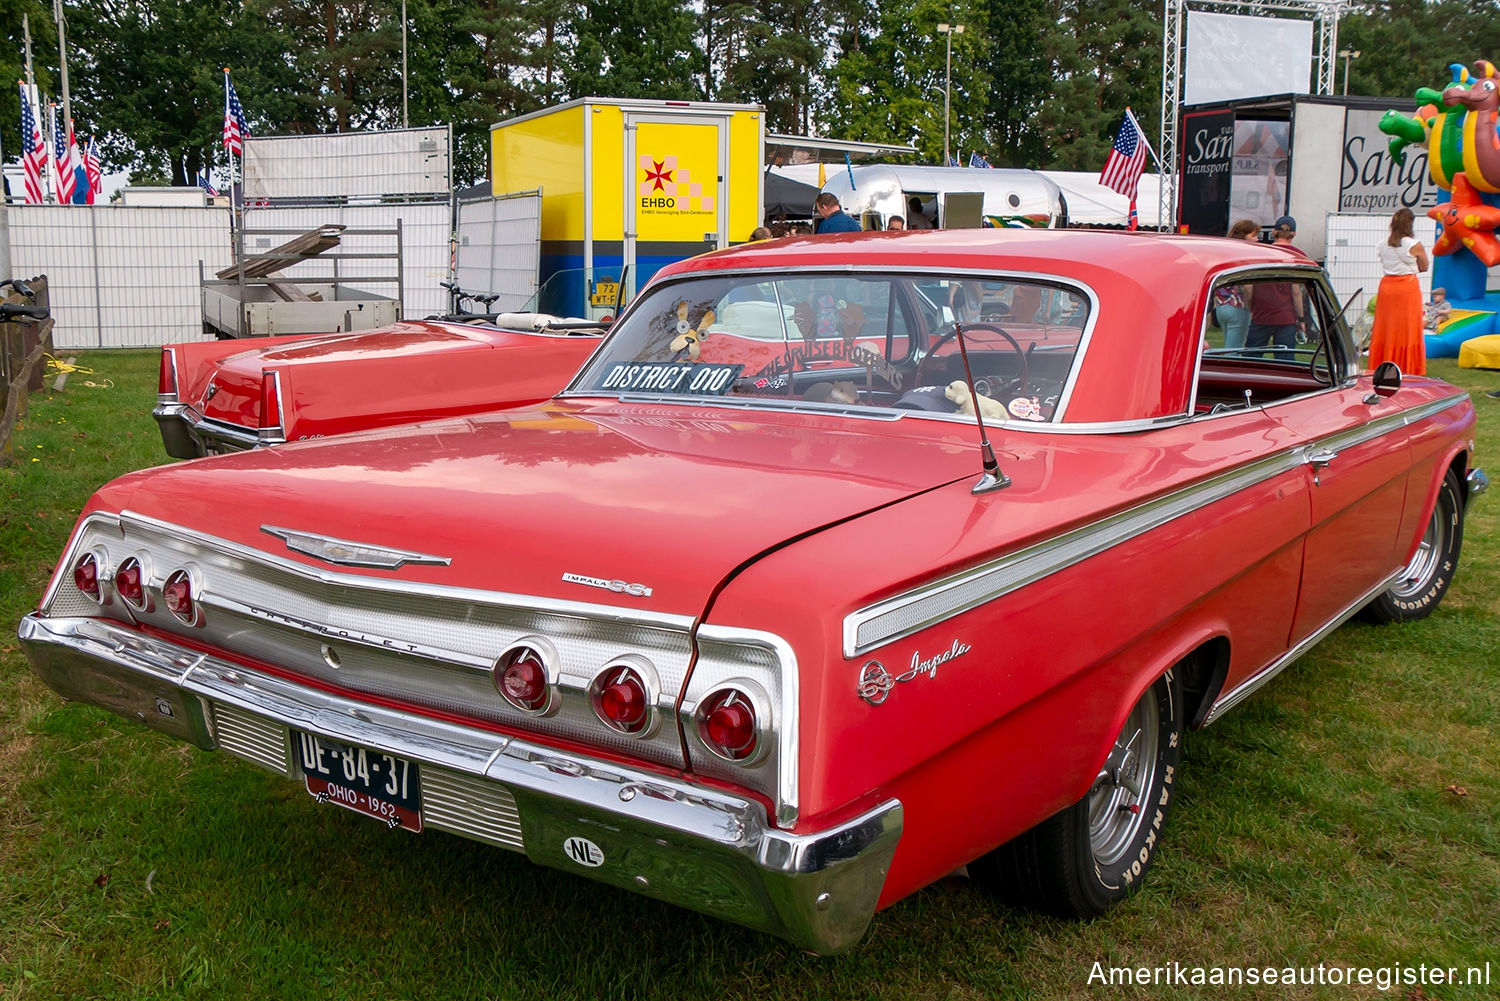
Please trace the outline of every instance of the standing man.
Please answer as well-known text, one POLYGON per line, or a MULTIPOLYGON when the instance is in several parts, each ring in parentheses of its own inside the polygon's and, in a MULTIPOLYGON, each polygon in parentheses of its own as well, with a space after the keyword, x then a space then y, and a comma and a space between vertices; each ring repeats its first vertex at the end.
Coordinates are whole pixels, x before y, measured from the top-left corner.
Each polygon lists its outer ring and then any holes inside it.
POLYGON ((887 231, 900 231, 906 229, 905 220, 901 215, 893 215, 888 219, 886 227, 887 231))
POLYGON ((814 227, 814 232, 819 235, 834 233, 861 232, 861 227, 858 222, 842 210, 838 197, 830 192, 821 192, 815 200, 815 210, 819 218, 814 227))

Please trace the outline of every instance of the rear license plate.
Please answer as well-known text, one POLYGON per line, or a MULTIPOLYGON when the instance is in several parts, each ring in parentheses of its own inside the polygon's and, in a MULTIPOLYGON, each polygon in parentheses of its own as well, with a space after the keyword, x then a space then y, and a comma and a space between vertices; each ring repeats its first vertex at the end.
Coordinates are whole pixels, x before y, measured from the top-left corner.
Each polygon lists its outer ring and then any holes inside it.
POLYGON ((414 832, 422 831, 418 769, 416 763, 382 752, 347 745, 319 736, 294 731, 293 736, 307 791, 321 802, 329 802, 384 821, 390 827, 399 826, 414 832))

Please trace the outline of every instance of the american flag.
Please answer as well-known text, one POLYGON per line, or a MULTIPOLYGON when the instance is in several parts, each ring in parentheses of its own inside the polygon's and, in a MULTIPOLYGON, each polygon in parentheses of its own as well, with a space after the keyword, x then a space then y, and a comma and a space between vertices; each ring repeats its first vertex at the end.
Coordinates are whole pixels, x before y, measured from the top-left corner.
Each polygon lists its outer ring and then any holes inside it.
POLYGON ((54 159, 57 202, 62 203, 72 203, 76 188, 77 146, 72 140, 71 123, 68 123, 66 134, 56 119, 56 110, 53 106, 54 159))
POLYGON ((970 157, 969 164, 969 168, 989 168, 991 167, 986 158, 976 152, 972 152, 970 157))
POLYGON ((1134 198, 1145 163, 1148 147, 1131 112, 1128 108, 1098 182, 1128 198, 1134 198))
POLYGON ((96 150, 95 137, 91 136, 83 154, 83 163, 88 184, 88 189, 86 195, 86 204, 95 204, 96 196, 102 193, 102 170, 100 161, 96 150))
POLYGON ((230 79, 227 67, 225 73, 226 103, 223 130, 223 147, 233 155, 243 155, 243 141, 248 135, 248 125, 240 102, 230 79))
POLYGON ((207 173, 199 172, 197 176, 197 185, 204 190, 210 198, 217 197, 219 193, 215 187, 211 182, 207 173))
POLYGON ((20 85, 21 105, 20 129, 23 142, 23 160, 25 179, 25 201, 30 204, 38 204, 44 202, 43 176, 46 159, 46 144, 24 82, 20 85))

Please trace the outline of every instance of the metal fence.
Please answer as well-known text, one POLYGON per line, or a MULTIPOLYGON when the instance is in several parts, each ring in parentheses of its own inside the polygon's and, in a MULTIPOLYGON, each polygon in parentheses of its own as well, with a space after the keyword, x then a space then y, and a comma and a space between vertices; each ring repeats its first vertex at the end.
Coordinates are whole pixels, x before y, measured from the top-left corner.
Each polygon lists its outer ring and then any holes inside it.
POLYGON ((457 245, 455 249, 456 282, 464 291, 501 295, 492 308, 498 312, 525 308, 536 292, 539 266, 541 191, 531 191, 493 197, 487 196, 458 200, 456 208, 457 245))
POLYGON ((54 344, 58 349, 151 346, 200 339, 202 330, 198 263, 215 270, 230 265, 229 210, 217 207, 13 205, 8 208, 13 272, 23 276, 47 274, 50 286, 54 344))

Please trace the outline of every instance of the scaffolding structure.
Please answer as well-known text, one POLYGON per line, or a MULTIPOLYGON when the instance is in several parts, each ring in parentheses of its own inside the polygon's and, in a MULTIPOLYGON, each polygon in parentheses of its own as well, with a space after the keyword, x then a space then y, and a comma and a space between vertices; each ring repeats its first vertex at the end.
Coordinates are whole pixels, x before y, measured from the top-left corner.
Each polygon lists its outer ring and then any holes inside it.
POLYGON ((1160 229, 1176 231, 1178 198, 1178 131, 1181 102, 1183 56, 1185 49, 1185 19, 1190 6, 1193 10, 1248 14, 1284 13, 1311 16, 1317 26, 1316 95, 1333 95, 1336 64, 1338 18, 1347 5, 1346 0, 1164 0, 1161 114, 1158 151, 1161 175, 1159 210, 1160 229))

